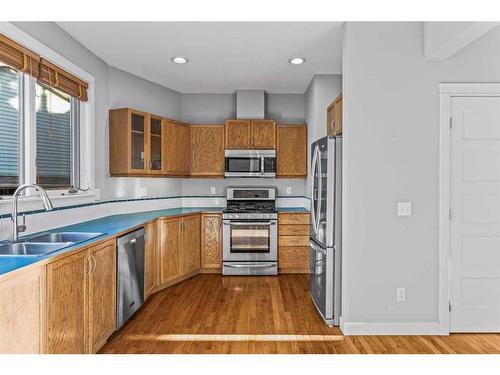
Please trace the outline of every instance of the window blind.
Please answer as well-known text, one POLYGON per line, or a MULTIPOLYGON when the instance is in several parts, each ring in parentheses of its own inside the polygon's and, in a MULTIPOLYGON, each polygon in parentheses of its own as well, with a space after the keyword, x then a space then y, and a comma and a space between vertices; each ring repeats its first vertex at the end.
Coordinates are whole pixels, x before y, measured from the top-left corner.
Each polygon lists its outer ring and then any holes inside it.
POLYGON ((39 75, 39 66, 40 56, 0 33, 0 61, 19 71, 21 71, 36 77, 39 75))
POLYGON ((88 99, 87 92, 88 84, 71 74, 48 61, 42 57, 40 60, 40 64, 38 77, 38 81, 63 92, 81 101, 87 101, 88 99))

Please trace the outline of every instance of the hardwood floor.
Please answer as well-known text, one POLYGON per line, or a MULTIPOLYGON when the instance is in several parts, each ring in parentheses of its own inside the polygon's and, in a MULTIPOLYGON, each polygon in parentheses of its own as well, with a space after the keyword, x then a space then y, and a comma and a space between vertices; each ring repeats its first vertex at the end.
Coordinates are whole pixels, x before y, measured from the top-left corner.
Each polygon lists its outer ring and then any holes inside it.
POLYGON ((281 275, 277 277, 224 277, 212 274, 201 274, 171 287, 152 296, 135 316, 101 349, 100 353, 259 353, 267 354, 282 353, 446 353, 500 353, 500 334, 455 334, 448 336, 343 336, 338 328, 329 328, 322 321, 311 301, 308 292, 308 279, 306 275, 281 275))

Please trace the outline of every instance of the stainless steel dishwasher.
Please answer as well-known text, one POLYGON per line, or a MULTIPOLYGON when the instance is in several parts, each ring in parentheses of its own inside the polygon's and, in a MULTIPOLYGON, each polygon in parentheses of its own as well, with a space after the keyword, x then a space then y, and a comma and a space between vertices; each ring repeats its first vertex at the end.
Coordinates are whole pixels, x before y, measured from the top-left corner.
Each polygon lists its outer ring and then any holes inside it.
POLYGON ((117 330, 140 308, 144 301, 144 259, 145 237, 145 230, 142 228, 122 236, 117 239, 117 330))

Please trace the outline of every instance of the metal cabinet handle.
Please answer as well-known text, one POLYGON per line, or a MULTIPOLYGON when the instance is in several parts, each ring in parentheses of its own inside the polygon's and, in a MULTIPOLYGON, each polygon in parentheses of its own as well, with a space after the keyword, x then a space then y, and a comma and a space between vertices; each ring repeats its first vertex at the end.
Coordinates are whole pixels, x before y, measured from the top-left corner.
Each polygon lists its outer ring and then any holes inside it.
POLYGON ((94 266, 91 272, 93 273, 96 269, 97 265, 96 259, 95 259, 94 255, 91 255, 94 265, 94 266))
POLYGON ((89 264, 89 268, 87 274, 88 275, 90 275, 92 271, 92 260, 90 255, 88 258, 87 256, 87 260, 89 264))

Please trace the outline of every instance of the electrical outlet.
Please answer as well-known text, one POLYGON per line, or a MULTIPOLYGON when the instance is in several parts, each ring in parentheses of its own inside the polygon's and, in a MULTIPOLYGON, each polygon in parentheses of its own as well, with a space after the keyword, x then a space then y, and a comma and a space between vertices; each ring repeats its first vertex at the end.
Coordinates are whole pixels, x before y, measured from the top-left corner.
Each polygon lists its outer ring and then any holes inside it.
POLYGON ((210 193, 211 195, 215 195, 216 193, 216 188, 215 187, 211 187, 210 189, 210 193))
POLYGON ((400 216, 411 216, 412 214, 412 203, 410 202, 397 202, 397 215, 400 216))
POLYGON ((396 298, 397 302, 405 302, 406 300, 406 289, 404 288, 397 288, 396 295, 397 293, 396 298))
POLYGON ((147 188, 145 187, 141 187, 137 188, 137 196, 140 197, 146 197, 147 195, 147 188))
POLYGON ((287 187, 286 189, 286 193, 287 195, 291 195, 292 193, 292 188, 291 187, 287 187))

